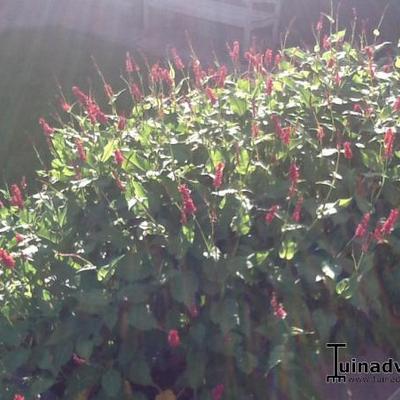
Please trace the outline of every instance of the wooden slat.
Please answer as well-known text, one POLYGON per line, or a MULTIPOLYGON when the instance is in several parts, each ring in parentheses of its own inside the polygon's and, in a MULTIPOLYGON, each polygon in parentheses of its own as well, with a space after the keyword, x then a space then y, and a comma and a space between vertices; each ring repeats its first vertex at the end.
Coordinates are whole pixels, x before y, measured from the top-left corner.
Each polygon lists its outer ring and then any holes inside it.
POLYGON ((195 17, 224 24, 242 27, 254 24, 258 26, 264 22, 266 26, 272 24, 276 17, 275 13, 253 10, 246 7, 213 1, 203 1, 199 3, 190 2, 179 0, 147 0, 149 6, 195 17))

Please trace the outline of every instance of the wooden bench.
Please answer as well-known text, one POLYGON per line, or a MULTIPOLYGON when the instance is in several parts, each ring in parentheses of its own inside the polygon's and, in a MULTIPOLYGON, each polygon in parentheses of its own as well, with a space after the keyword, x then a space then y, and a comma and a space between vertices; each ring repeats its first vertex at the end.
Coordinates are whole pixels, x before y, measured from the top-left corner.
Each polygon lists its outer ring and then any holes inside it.
POLYGON ((145 29, 149 26, 151 9, 157 9, 172 13, 181 14, 206 20, 236 27, 242 28, 244 32, 244 44, 249 47, 251 43, 251 34, 255 29, 262 28, 272 28, 272 40, 274 45, 277 44, 279 24, 282 0, 239 0, 240 4, 236 5, 216 0, 144 0, 144 13, 143 20, 145 29))

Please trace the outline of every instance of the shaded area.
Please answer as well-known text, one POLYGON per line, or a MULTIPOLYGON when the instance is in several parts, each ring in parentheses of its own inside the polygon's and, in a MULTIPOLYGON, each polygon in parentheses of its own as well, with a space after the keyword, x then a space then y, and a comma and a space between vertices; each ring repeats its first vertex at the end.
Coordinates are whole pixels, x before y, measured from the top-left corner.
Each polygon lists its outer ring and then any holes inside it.
MULTIPOLYGON (((76 84, 87 90, 92 89, 98 94, 102 94, 102 84, 91 59, 93 55, 108 81, 116 88, 122 88, 123 83, 120 78, 124 63, 126 47, 115 45, 97 38, 62 28, 49 27, 35 29, 10 31, 0 36, 0 52, 2 56, 0 67, 0 103, 1 107, 0 130, 1 145, 0 150, 0 168, 2 172, 2 180, 8 182, 19 179, 22 175, 33 176, 35 169, 40 165, 32 146, 44 149, 44 139, 38 124, 38 117, 54 115, 60 110, 57 106, 60 96, 60 88, 64 89, 67 98, 71 98, 70 88, 76 84)), ((45 156, 46 152, 40 151, 45 156)))

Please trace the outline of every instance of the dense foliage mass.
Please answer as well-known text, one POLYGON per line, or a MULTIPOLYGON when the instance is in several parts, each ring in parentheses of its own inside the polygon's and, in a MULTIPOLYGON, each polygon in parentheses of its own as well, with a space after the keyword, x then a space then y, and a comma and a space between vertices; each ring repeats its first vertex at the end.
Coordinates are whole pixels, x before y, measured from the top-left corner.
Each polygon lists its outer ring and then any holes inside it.
POLYGON ((320 396, 310 376, 318 374, 320 366, 331 359, 323 350, 328 340, 346 341, 353 355, 371 343, 398 357, 397 286, 400 234, 398 227, 400 170, 396 134, 400 116, 399 61, 377 66, 374 45, 353 47, 342 30, 329 37, 320 37, 313 53, 290 47, 274 54, 269 50, 262 54, 253 49, 243 55, 249 67, 241 71, 238 42, 230 48, 232 67, 218 65, 206 70, 195 57, 187 66, 173 50, 170 64, 151 66, 149 73, 149 90, 145 94, 134 59, 126 55, 126 89, 132 96, 132 108, 123 115, 118 106, 118 95, 104 82, 110 109, 102 111, 91 94, 74 86, 72 100, 61 103, 63 116, 58 122, 40 121, 53 158, 51 165, 39 174, 43 189, 32 195, 23 181, 2 192, 0 251, 0 398, 32 398, 46 391, 61 399, 236 399, 297 398, 311 399, 320 396))

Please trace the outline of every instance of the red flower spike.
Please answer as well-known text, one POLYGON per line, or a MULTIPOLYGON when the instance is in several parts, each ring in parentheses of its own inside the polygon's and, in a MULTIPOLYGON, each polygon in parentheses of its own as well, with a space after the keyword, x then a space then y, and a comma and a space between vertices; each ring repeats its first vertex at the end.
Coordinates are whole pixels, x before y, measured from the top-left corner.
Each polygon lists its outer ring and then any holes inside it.
POLYGON ((291 134, 292 130, 290 126, 286 127, 281 129, 281 135, 280 137, 282 141, 285 145, 289 145, 290 144, 291 134))
POLYGON ((277 135, 283 143, 287 145, 290 143, 291 133, 292 129, 288 126, 289 127, 282 128, 280 120, 278 116, 274 115, 273 114, 272 119, 275 127, 275 131, 277 135))
POLYGON ((374 231, 373 236, 377 243, 382 243, 384 242, 384 238, 382 232, 382 225, 380 225, 376 227, 374 231))
POLYGON ((395 101, 393 105, 393 111, 396 112, 400 112, 400 95, 395 101))
POLYGON ((327 62, 327 68, 333 68, 335 66, 336 62, 337 61, 333 58, 330 58, 327 62))
POLYGON ((336 86, 340 86, 342 82, 342 78, 340 74, 339 73, 338 71, 335 75, 334 80, 336 86))
POLYGON ((302 197, 300 198, 299 198, 295 206, 294 213, 293 211, 292 217, 293 221, 298 222, 296 223, 300 222, 301 218, 301 212, 303 204, 304 201, 302 197))
POLYGON ((287 313, 282 304, 283 303, 278 303, 276 294, 277 293, 273 292, 270 303, 273 310, 274 315, 278 318, 282 320, 286 318, 287 314, 287 313))
POLYGON ((367 56, 371 61, 374 56, 374 49, 372 47, 368 46, 369 47, 365 47, 365 49, 364 49, 367 56))
POLYGON ((106 116, 103 112, 99 110, 96 115, 96 120, 101 124, 106 125, 108 122, 108 120, 106 116))
POLYGON ((368 232, 365 236, 362 241, 362 245, 361 249, 363 253, 367 253, 369 248, 370 242, 371 244, 372 237, 373 235, 368 232))
POLYGON ((114 153, 114 157, 116 164, 120 167, 122 166, 124 159, 124 157, 120 149, 116 149, 114 153))
POLYGON ((175 348, 180 346, 180 339, 179 332, 176 330, 170 330, 168 334, 168 343, 171 348, 175 348))
POLYGON ((387 220, 383 225, 382 229, 384 234, 388 235, 392 232, 397 221, 399 217, 399 210, 397 209, 392 209, 387 220))
POLYGON ((215 74, 214 77, 215 82, 216 86, 221 88, 224 87, 226 78, 228 74, 228 70, 226 66, 224 65, 222 65, 215 74))
POLYGON ((207 98, 208 98, 212 105, 216 105, 215 104, 217 101, 217 97, 214 91, 210 87, 206 87, 205 91, 206 93, 207 98))
POLYGON ((273 115, 272 118, 273 124, 274 122, 275 131, 279 138, 280 136, 281 138, 281 123, 280 119, 277 115, 273 115))
POLYGON ((300 176, 299 168, 295 162, 292 162, 289 169, 289 176, 291 183, 297 184, 298 181, 300 176))
POLYGON ((83 366, 81 365, 87 364, 87 363, 86 359, 85 359, 81 357, 76 354, 73 354, 72 359, 73 363, 78 366, 83 366))
POLYGON ((134 99, 134 100, 138 102, 139 101, 143 98, 143 95, 140 88, 137 84, 132 84, 131 87, 131 92, 134 99))
POLYGON ((255 122, 253 122, 251 128, 252 137, 255 138, 257 138, 259 135, 260 130, 259 125, 255 122))
POLYGON ((16 264, 15 260, 11 254, 9 253, 4 249, 0 248, 0 264, 4 265, 6 268, 10 269, 14 269, 16 264))
POLYGON ((222 185, 223 177, 223 173, 225 166, 225 164, 221 162, 216 166, 215 177, 213 182, 213 186, 216 190, 217 189, 222 185))
POLYGON ((164 82, 170 87, 172 87, 174 83, 174 81, 170 74, 169 70, 165 69, 162 69, 161 72, 161 77, 164 82))
POLYGON ((12 400, 25 400, 25 397, 23 395, 19 394, 15 394, 14 399, 12 400))
POLYGON ((325 136, 325 132, 323 127, 321 126, 320 125, 317 129, 317 137, 320 143, 321 144, 325 136))
POLYGON ((14 206, 18 207, 19 209, 23 209, 24 207, 24 201, 22 193, 20 189, 17 184, 13 184, 10 189, 11 193, 11 205, 14 206))
POLYGON ((225 388, 223 384, 218 384, 217 386, 212 389, 212 400, 221 400, 224 392, 225 390, 225 388))
POLYGON ((277 216, 277 212, 278 212, 280 208, 279 205, 274 205, 268 210, 265 216, 265 220, 268 224, 272 223, 272 222, 275 218, 277 216))
POLYGON ((399 217, 400 213, 398 209, 392 209, 386 221, 385 221, 377 226, 374 232, 374 236, 375 240, 379 243, 381 243, 384 241, 385 237, 389 236, 394 229, 394 227, 399 217))
POLYGON ((191 215, 194 215, 197 211, 197 209, 191 197, 191 193, 187 186, 185 184, 181 184, 178 189, 181 194, 183 205, 183 207, 181 217, 181 222, 184 224, 188 223, 187 222, 187 217, 191 215))
POLYGON ((237 64, 239 60, 240 54, 240 45, 238 41, 234 41, 231 49, 229 45, 228 46, 229 54, 231 59, 234 64, 237 64))
POLYGON ((372 106, 368 106, 367 108, 366 106, 365 113, 365 114, 368 118, 371 117, 374 112, 374 108, 372 106))
POLYGON ((270 68, 272 66, 273 58, 273 53, 272 49, 267 49, 265 52, 264 57, 264 61, 266 68, 270 68))
POLYGON ((289 190, 289 194, 290 196, 294 195, 297 191, 297 186, 300 175, 300 171, 299 168, 295 162, 292 162, 289 169, 289 178, 291 182, 291 185, 289 190))
POLYGON ((83 143, 81 139, 76 139, 75 142, 77 152, 80 160, 84 163, 87 161, 87 155, 83 145, 83 143))
POLYGON ((351 147, 351 143, 347 141, 343 143, 344 153, 345 158, 350 160, 351 159, 353 158, 353 155, 351 147))
POLYGON ((371 213, 365 213, 361 221, 357 226, 355 233, 355 237, 358 238, 364 238, 368 233, 368 226, 370 221, 371 213))
POLYGON ((244 54, 244 58, 248 61, 250 67, 256 71, 260 72, 263 68, 263 55, 259 53, 253 54, 253 53, 249 51, 244 54))
POLYGON ((118 124, 117 126, 118 130, 122 131, 123 130, 126 128, 126 124, 127 120, 125 116, 124 115, 120 115, 118 118, 118 124))
POLYGON ((183 208, 181 211, 181 217, 180 221, 182 225, 186 225, 188 221, 186 212, 185 212, 183 208))
POLYGON ((71 110, 72 106, 65 101, 65 100, 61 98, 60 101, 60 106, 63 111, 69 113, 71 110))
POLYGON ((112 87, 109 84, 105 83, 104 85, 104 89, 105 93, 109 100, 111 100, 113 98, 114 94, 112 87))
POLYGON ((273 79, 272 77, 268 77, 266 82, 266 86, 265 91, 266 89, 266 94, 270 97, 273 91, 274 85, 273 79))
POLYGON ((196 85, 197 87, 201 86, 202 82, 202 80, 205 76, 205 73, 202 68, 201 65, 200 61, 198 59, 194 59, 192 64, 192 68, 195 80, 196 85))
POLYGON ((389 62, 391 63, 386 64, 383 66, 383 70, 385 73, 389 73, 392 72, 393 68, 393 62, 389 62))
POLYGON ((394 133, 392 128, 388 128, 385 133, 384 138, 384 153, 386 158, 389 159, 393 156, 394 145, 395 137, 394 133))
POLYGON ((71 88, 74 95, 77 99, 78 101, 81 105, 85 105, 88 103, 89 99, 89 98, 79 87, 75 86, 71 88))
POLYGON ((120 179, 118 175, 114 172, 113 173, 113 177, 114 175, 115 182, 120 191, 123 192, 126 190, 125 186, 120 179))
POLYGON ((152 81, 154 84, 159 83, 165 82, 169 87, 173 86, 174 81, 173 80, 168 70, 160 67, 158 63, 152 66, 150 73, 150 77, 152 81))
POLYGON ((171 51, 172 58, 176 69, 181 71, 182 70, 185 68, 184 64, 177 51, 176 48, 172 48, 171 51))
POLYGON ((87 100, 85 104, 86 110, 86 111, 91 122, 94 124, 97 122, 105 125, 109 122, 107 118, 93 98, 87 98, 87 100))
POLYGON ((132 57, 131 56, 129 52, 126 53, 125 66, 126 72, 129 73, 137 72, 140 70, 139 68, 132 57))
POLYGON ((54 132, 54 128, 51 127, 44 118, 39 118, 39 124, 41 127, 45 136, 50 137, 52 136, 54 132))
POLYGON ((323 47, 325 50, 329 50, 331 47, 331 42, 329 37, 327 36, 329 35, 324 35, 323 40, 323 47))
POLYGON ((24 236, 18 233, 16 233, 15 238, 15 239, 17 243, 21 243, 24 239, 24 236))

